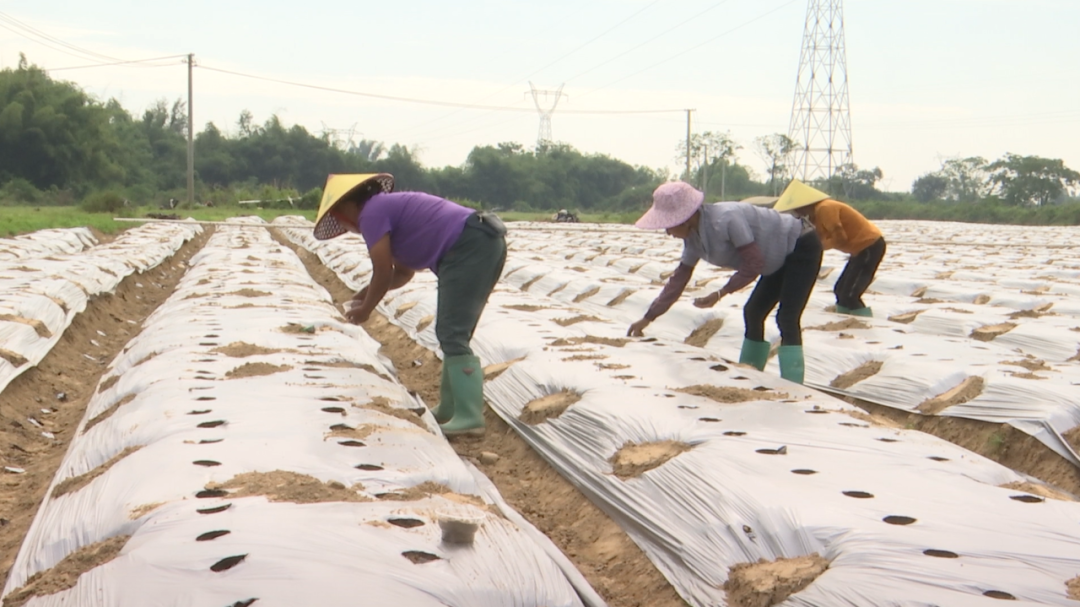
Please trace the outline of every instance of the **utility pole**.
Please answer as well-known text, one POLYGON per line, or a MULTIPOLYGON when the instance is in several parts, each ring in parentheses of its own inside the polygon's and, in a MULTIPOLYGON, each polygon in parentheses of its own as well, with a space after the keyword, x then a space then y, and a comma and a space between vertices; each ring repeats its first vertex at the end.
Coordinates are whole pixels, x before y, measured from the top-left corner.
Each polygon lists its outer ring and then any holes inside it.
POLYGON ((188 115, 187 124, 188 128, 187 155, 187 197, 189 206, 194 205, 194 157, 193 134, 194 130, 193 113, 193 53, 187 54, 188 76, 188 115))
POLYGON ((686 180, 689 184, 690 178, 690 168, 691 146, 691 113, 696 110, 692 109, 686 109, 687 120, 686 141, 686 163, 685 170, 686 180))
POLYGON ((708 146, 706 143, 703 150, 704 154, 703 181, 703 185, 702 190, 704 192, 707 198, 708 185, 708 179, 709 163, 708 146))

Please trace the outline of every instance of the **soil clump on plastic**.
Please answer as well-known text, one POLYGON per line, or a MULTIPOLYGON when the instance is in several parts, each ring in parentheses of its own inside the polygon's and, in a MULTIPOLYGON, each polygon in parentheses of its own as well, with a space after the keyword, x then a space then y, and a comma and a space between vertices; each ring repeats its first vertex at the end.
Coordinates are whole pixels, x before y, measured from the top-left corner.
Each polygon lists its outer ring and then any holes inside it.
POLYGON ((970 337, 976 340, 983 341, 991 341, 997 337, 1014 329, 1017 325, 1013 323, 999 323, 980 327, 973 330, 970 337))
MULTIPOLYGON (((452 440, 451 445, 457 453, 479 467, 494 483, 507 503, 549 537, 568 557, 611 607, 685 607, 685 603, 670 584, 620 527, 588 500, 530 447, 489 407, 484 408, 487 431, 482 438, 452 440), (495 461, 480 458, 484 451, 500 455, 495 461)), ((404 331, 376 312, 362 328, 383 345, 380 352, 393 360, 399 378, 406 388, 420 396, 429 407, 438 403, 441 363, 435 354, 411 340, 404 331)), ((282 244, 297 252, 311 274, 333 297, 336 305, 352 298, 353 292, 312 254, 280 238, 282 244)))
POLYGON ((869 329, 870 325, 854 318, 850 318, 840 321, 831 322, 821 325, 804 328, 806 330, 833 331, 837 331, 857 329, 869 329))
POLYGON ((709 341, 723 326, 723 319, 711 319, 694 330, 691 333, 684 341, 685 344, 697 347, 704 347, 709 341))
POLYGON ((48 355, 36 366, 23 372, 4 389, 0 403, 0 465, 25 470, 20 474, 0 472, 0 585, 6 580, 17 552, 78 426, 85 414, 86 408, 109 364, 141 330, 143 321, 170 296, 187 269, 187 261, 202 248, 213 232, 210 227, 188 241, 171 257, 152 269, 125 277, 113 292, 92 297, 84 311, 77 315, 48 355), (38 428, 30 419, 42 424, 38 428))
POLYGON ((135 452, 139 450, 142 446, 135 446, 126 448, 118 454, 114 456, 104 463, 85 473, 77 476, 66 479, 55 486, 52 495, 55 498, 81 489, 106 472, 118 462, 135 452))
POLYGON ((956 386, 939 395, 926 400, 917 407, 918 412, 930 415, 935 415, 954 405, 965 403, 975 398, 981 394, 985 384, 984 378, 977 376, 970 376, 956 386))
POLYGON ((709 385, 694 385, 688 387, 675 389, 674 391, 692 395, 705 397, 724 404, 730 404, 763 400, 783 400, 791 397, 786 393, 776 392, 769 390, 763 391, 732 387, 724 387, 709 385))
POLYGON ((288 471, 275 470, 271 472, 249 472, 240 474, 222 484, 210 483, 205 489, 230 489, 230 498, 237 498, 262 495, 272 502, 287 502, 301 504, 333 502, 366 502, 372 500, 356 491, 363 486, 346 487, 343 483, 335 481, 324 482, 311 476, 288 471))
POLYGON ((742 563, 732 567, 724 587, 730 607, 769 607, 778 604, 807 587, 828 568, 828 562, 816 553, 807 556, 788 559, 783 557, 771 562, 763 559, 756 563, 742 563))
POLYGON ((569 391, 562 391, 528 402, 517 418, 523 422, 532 426, 561 415, 573 404, 579 401, 581 397, 580 393, 569 391))
POLYGON ((612 472, 623 480, 639 476, 645 472, 660 467, 680 454, 692 449, 691 445, 677 441, 670 440, 646 443, 637 443, 627 442, 608 460, 612 465, 612 472))
POLYGON ((244 342, 234 342, 224 346, 218 347, 209 351, 212 353, 219 353, 230 357, 239 358, 243 358, 251 356, 264 355, 280 352, 279 350, 267 348, 244 342))
POLYGON ((871 377, 879 372, 883 364, 881 361, 869 361, 854 369, 838 376, 830 382, 830 387, 841 389, 846 389, 865 379, 871 377))
POLYGON ((1077 576, 1066 583, 1067 592, 1070 599, 1080 601, 1080 576, 1077 576))
POLYGON ((55 566, 30 577, 24 586, 16 590, 4 599, 2 607, 20 607, 34 597, 48 596, 74 587, 82 574, 92 569, 110 562, 117 557, 131 536, 121 535, 83 547, 68 555, 55 566))
MULTIPOLYGON (((890 420, 899 427, 917 430, 931 434, 988 458, 1014 470, 1034 477, 1073 495, 1080 496, 1080 469, 1033 437, 1006 424, 999 424, 957 417, 946 417, 913 413, 844 396, 843 400, 856 405, 874 417, 890 420)), ((1071 444, 1075 448, 1080 447, 1080 428, 1074 428, 1071 444)), ((1064 437, 1069 440, 1069 432, 1064 437)))
POLYGON ((270 375, 290 370, 292 367, 288 365, 275 365, 268 363, 258 362, 246 363, 229 371, 225 374, 227 378, 234 379, 270 375))

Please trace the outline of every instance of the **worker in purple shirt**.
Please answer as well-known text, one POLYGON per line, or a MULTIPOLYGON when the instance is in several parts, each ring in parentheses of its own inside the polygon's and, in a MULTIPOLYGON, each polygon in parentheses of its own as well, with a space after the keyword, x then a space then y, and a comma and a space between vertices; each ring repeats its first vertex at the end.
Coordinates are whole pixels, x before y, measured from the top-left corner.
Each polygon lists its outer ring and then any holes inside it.
POLYGON ((669 309, 684 291, 699 260, 738 270, 720 290, 694 300, 694 305, 700 308, 711 308, 723 297, 758 281, 743 310, 745 332, 739 362, 763 369, 770 353, 770 343, 764 339, 764 320, 779 303, 776 320, 782 337, 778 353, 782 377, 802 384, 805 368, 801 334, 801 317, 818 274, 822 258, 822 246, 812 226, 808 228, 797 218, 766 208, 744 203, 728 202, 703 205, 704 194, 685 182, 669 182, 658 187, 653 194, 653 206, 634 224, 641 229, 661 229, 684 242, 681 261, 643 317, 629 327, 628 336, 639 336, 650 323, 669 309))
POLYGON ((443 355, 440 402, 432 411, 445 435, 483 434, 483 371, 478 357, 473 354, 470 342, 484 307, 502 273, 506 257, 505 226, 494 214, 475 211, 439 197, 419 192, 393 192, 394 180, 390 174, 366 174, 362 175, 331 175, 328 179, 314 229, 314 237, 321 240, 333 238, 346 232, 360 233, 364 239, 372 262, 372 274, 369 284, 354 296, 346 316, 354 324, 364 324, 388 291, 406 285, 418 270, 429 269, 438 276, 435 330, 443 355))

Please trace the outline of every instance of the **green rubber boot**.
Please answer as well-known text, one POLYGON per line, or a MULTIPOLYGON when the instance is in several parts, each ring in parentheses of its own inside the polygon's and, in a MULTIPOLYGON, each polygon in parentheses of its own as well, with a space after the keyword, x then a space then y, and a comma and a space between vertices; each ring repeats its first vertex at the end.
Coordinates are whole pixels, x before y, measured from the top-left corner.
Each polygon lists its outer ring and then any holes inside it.
POLYGON ((781 377, 787 380, 797 383, 802 384, 804 379, 805 364, 804 359, 803 346, 783 346, 779 346, 778 355, 781 373, 781 377))
POLYGON ((447 357, 444 361, 444 368, 448 368, 447 375, 454 404, 453 416, 448 422, 439 424, 444 436, 467 435, 482 436, 486 428, 483 416, 483 371, 478 357, 473 355, 447 357))
POLYGON ((871 307, 864 307, 862 308, 854 309, 849 312, 852 316, 867 317, 871 317, 873 316, 871 307))
POLYGON ((851 312, 852 311, 848 308, 837 304, 835 307, 835 312, 839 314, 850 314, 851 312))
POLYGON ((763 370, 767 362, 771 346, 770 342, 749 340, 744 338, 741 349, 739 363, 752 365, 759 370, 763 370))
POLYGON ((438 405, 430 410, 437 422, 441 424, 450 421, 454 414, 454 401, 449 378, 449 366, 445 361, 443 362, 440 389, 440 401, 438 405))

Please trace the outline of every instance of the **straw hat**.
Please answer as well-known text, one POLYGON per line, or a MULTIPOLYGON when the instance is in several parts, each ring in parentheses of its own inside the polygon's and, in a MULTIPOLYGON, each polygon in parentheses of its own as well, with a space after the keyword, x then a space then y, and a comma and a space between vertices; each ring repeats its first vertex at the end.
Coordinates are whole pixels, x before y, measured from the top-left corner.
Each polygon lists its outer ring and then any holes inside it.
POLYGON ((374 183, 380 188, 382 193, 391 193, 394 188, 394 177, 386 172, 376 174, 332 174, 328 176, 316 220, 313 234, 316 239, 321 240, 331 239, 348 231, 330 212, 336 204, 358 194, 358 190, 362 190, 367 184, 374 183))
POLYGON ((821 201, 830 198, 829 195, 803 183, 797 180, 793 180, 783 192, 773 208, 779 212, 787 211, 807 206, 821 201))
POLYGON ((647 229, 667 229, 681 224, 689 219, 702 205, 705 195, 687 183, 681 181, 664 183, 653 192, 653 203, 650 209, 635 223, 636 227, 647 229))

